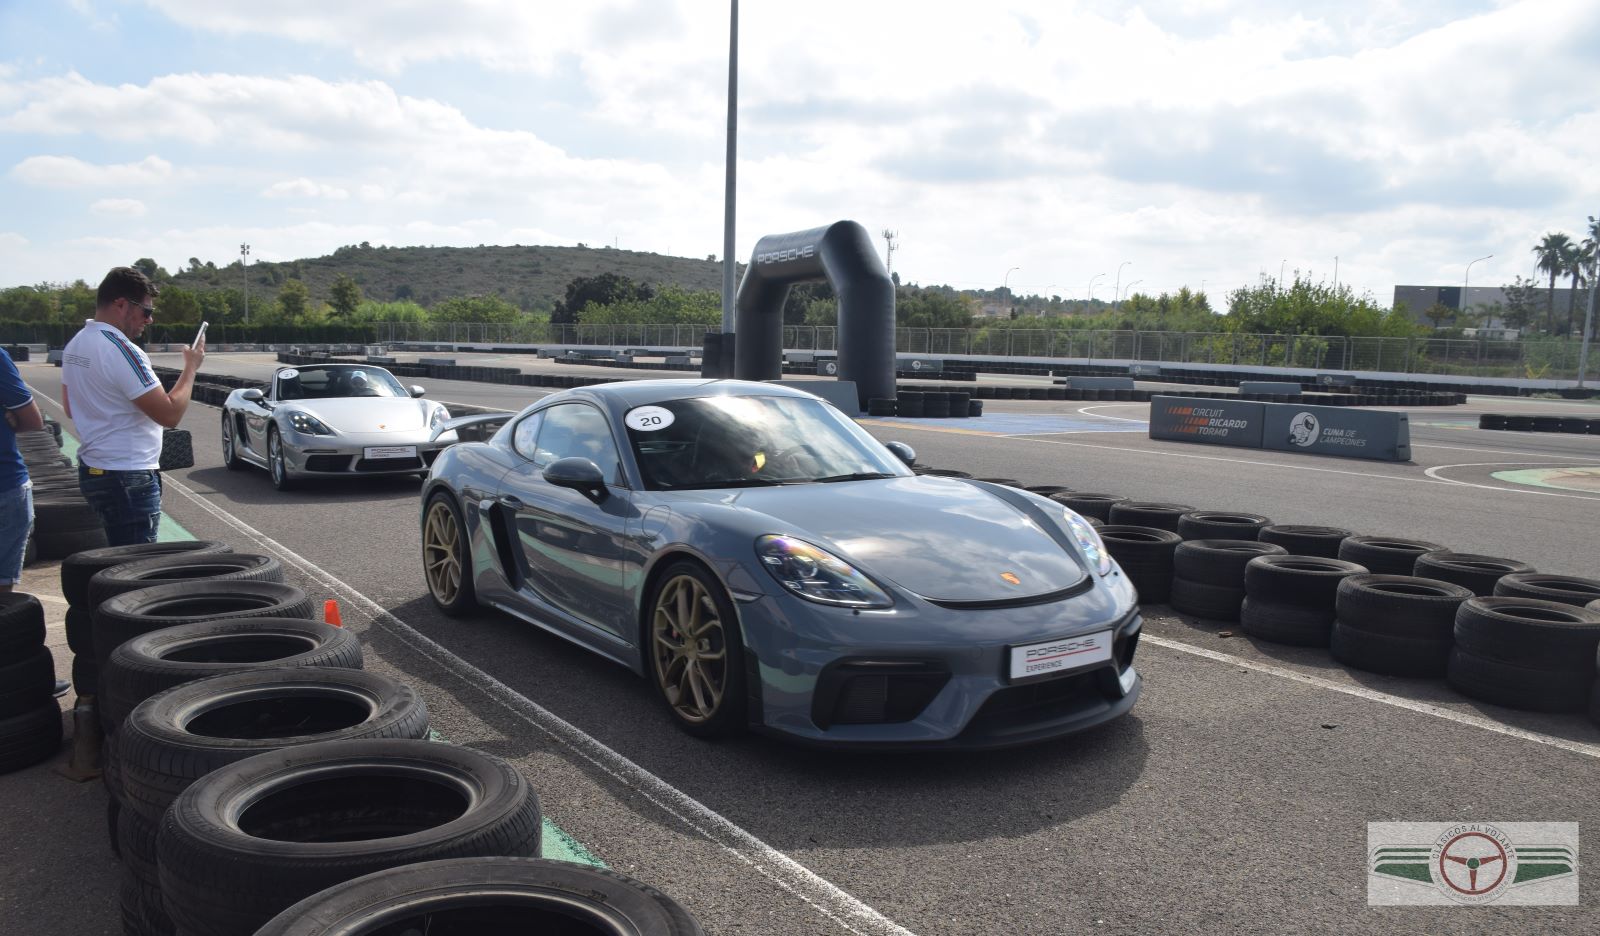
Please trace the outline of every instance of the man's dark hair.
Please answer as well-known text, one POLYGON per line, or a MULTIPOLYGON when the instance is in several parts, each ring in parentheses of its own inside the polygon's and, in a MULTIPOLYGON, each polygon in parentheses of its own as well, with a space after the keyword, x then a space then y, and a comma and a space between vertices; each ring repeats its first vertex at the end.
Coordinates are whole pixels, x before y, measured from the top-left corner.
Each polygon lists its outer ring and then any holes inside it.
POLYGON ((97 292, 97 307, 103 307, 122 299, 142 304, 146 298, 154 299, 159 293, 159 287, 137 268, 123 266, 111 269, 99 285, 97 292))

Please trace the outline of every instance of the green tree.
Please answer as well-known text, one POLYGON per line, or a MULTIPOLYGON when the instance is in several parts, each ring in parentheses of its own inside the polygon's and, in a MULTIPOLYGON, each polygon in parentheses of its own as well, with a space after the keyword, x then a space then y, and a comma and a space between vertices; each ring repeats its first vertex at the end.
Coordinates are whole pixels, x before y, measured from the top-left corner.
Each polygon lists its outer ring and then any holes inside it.
POLYGON ((358 306, 350 317, 354 322, 426 322, 429 318, 428 310, 413 302, 401 301, 387 303, 365 300, 358 306))
POLYGON ((157 302, 159 319, 164 324, 180 324, 197 323, 200 319, 201 307, 196 293, 174 285, 169 285, 162 290, 157 302))
POLYGON ((973 313, 971 301, 954 293, 939 289, 910 286, 897 289, 895 309, 897 324, 908 327, 933 328, 966 328, 971 326, 973 313))
POLYGON ((494 295, 475 296, 450 298, 436 304, 429 311, 429 319, 440 322, 465 322, 476 323, 511 322, 517 319, 520 313, 517 307, 494 295))
POLYGON ((283 317, 290 322, 297 321, 305 315, 310 305, 309 289, 300 280, 291 278, 284 281, 278 292, 277 298, 283 317))
POLYGON ((1594 246, 1588 241, 1570 246, 1564 256, 1566 265, 1565 274, 1570 277, 1571 287, 1569 294, 1569 306, 1565 334, 1572 335, 1574 328, 1574 320, 1577 297, 1586 280, 1586 274, 1594 256, 1594 246))
POLYGON ((686 290, 679 286, 668 284, 647 299, 624 300, 605 305, 590 303, 578 311, 577 321, 586 324, 712 324, 721 322, 721 294, 714 290, 686 290))
POLYGON ((1537 313, 1536 306, 1539 289, 1537 282, 1517 275, 1512 284, 1501 287, 1506 298, 1502 318, 1507 327, 1519 329, 1526 329, 1535 321, 1537 313))
POLYGON ((329 303, 340 316, 347 318, 351 316, 362 302, 362 292, 360 286, 348 275, 341 272, 335 279, 330 288, 330 298, 329 303))
POLYGON ((1442 328, 1454 321, 1457 315, 1456 310, 1442 303, 1436 302, 1424 310, 1423 315, 1433 323, 1435 329, 1442 328))
POLYGON ((1540 244, 1531 249, 1536 255, 1538 270, 1549 275, 1549 288, 1545 331, 1550 334, 1554 334, 1554 290, 1557 277, 1566 273, 1567 255, 1571 247, 1571 238, 1566 233, 1546 233, 1540 244))
POLYGON ((154 282, 161 283, 171 280, 171 275, 151 258, 140 258, 131 265, 154 282))
POLYGON ((655 292, 648 284, 635 283, 631 278, 614 273, 608 272, 591 277, 585 276, 576 277, 567 284, 564 301, 558 302, 551 316, 551 323, 572 323, 577 321, 579 311, 591 304, 605 306, 620 302, 649 299, 655 292))
POLYGON ((0 291, 0 320, 36 323, 46 323, 56 319, 56 305, 54 293, 47 287, 20 286, 0 291))

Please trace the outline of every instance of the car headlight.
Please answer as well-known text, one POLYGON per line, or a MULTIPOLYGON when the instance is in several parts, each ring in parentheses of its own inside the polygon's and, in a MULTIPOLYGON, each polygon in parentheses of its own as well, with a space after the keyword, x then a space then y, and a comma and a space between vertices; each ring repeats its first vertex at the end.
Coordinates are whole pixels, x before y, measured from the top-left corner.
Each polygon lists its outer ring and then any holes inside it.
POLYGON ((1082 553, 1102 577, 1111 571, 1113 564, 1112 559, 1100 536, 1091 525, 1074 511, 1064 508, 1064 521, 1082 553))
POLYGON ((852 608, 884 608, 892 606, 893 599, 870 579, 854 567, 824 550, 804 541, 781 535, 764 535, 757 540, 756 551, 764 567, 787 589, 805 599, 819 603, 852 608))
POLYGON ((429 417, 429 429, 432 430, 448 420, 449 416, 445 407, 436 405, 433 409, 429 417))
POLYGON ((299 411, 293 411, 286 415, 291 426, 298 432, 314 435, 330 435, 334 434, 332 430, 319 420, 307 413, 299 411))

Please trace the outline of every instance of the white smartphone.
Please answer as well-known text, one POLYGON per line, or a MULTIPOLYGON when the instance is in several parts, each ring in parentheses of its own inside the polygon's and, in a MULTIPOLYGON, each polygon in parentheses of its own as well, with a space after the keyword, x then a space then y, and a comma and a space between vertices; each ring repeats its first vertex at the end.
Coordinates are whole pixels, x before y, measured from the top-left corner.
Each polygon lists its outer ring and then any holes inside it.
POLYGON ((202 321, 196 336, 190 347, 193 348, 199 345, 203 340, 209 324, 207 321, 202 321))

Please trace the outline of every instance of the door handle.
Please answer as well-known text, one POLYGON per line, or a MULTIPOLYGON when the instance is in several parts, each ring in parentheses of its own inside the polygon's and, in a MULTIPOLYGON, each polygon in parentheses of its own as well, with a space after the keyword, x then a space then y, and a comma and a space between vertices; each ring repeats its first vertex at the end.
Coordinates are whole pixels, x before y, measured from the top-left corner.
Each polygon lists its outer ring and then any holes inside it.
POLYGON ((513 509, 520 509, 525 506, 524 502, 513 495, 502 495, 499 499, 501 504, 513 509))

